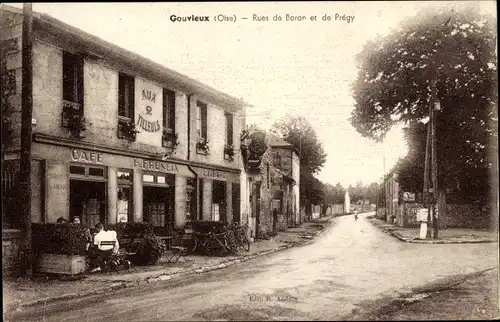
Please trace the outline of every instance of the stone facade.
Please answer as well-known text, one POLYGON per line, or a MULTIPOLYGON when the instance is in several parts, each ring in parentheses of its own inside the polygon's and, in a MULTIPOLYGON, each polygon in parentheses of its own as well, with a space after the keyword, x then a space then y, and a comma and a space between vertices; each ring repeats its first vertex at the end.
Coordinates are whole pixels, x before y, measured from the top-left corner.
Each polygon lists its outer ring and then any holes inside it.
MULTIPOLYGON (((240 185, 241 159, 237 143, 244 124, 245 103, 167 68, 97 38, 52 18, 48 19, 34 13, 33 73, 33 137, 32 152, 33 222, 54 222, 59 217, 70 219, 76 214, 95 211, 98 220, 113 224, 118 220, 139 221, 150 220, 157 209, 166 209, 165 219, 157 218, 158 222, 170 222, 170 228, 180 228, 189 220, 212 219, 213 203, 212 199, 214 182, 219 182, 225 202, 219 206, 224 207, 225 219, 229 221, 240 207, 237 195, 233 204, 233 184, 240 185), (123 121, 119 111, 121 88, 120 78, 122 74, 129 75, 133 81, 129 84, 133 87, 132 113, 129 120, 140 131, 131 139, 122 138, 119 133, 123 121), (65 101, 63 66, 68 53, 81 60, 81 102, 65 101), (209 147, 208 153, 198 153, 198 102, 206 103, 206 135, 209 147), (172 133, 176 135, 178 144, 174 149, 164 144, 165 114, 168 104, 175 105, 172 133), (78 137, 65 125, 68 120, 65 115, 68 106, 82 112, 85 128, 78 137), (91 191, 87 200, 75 200, 77 186, 84 191, 91 191), (234 144, 234 156, 230 159, 224 153, 230 139, 234 144), (174 93, 170 103, 165 103, 163 93, 174 93), (188 205, 188 181, 194 190, 188 205), (226 122, 228 114, 233 118, 233 123, 226 122), (118 217, 122 211, 129 212, 124 216, 118 217)), ((21 12, 14 8, 6 10, 2 6, 2 44, 13 39, 17 42, 19 51, 13 50, 4 57, 8 70, 15 70, 15 90, 8 96, 13 112, 8 119, 13 128, 13 142, 7 146, 6 160, 19 160, 20 115, 21 103, 21 12)))
POLYGON ((300 199, 298 195, 298 189, 294 189, 299 183, 293 179, 299 176, 299 167, 295 166, 299 159, 297 154, 291 145, 268 133, 266 135, 267 150, 261 156, 257 167, 253 168, 247 169, 247 174, 249 178, 249 191, 250 217, 253 225, 251 228, 257 238, 266 238, 278 231, 284 230, 297 223, 299 217, 297 203, 300 199), (276 216, 273 215, 276 209, 276 216))

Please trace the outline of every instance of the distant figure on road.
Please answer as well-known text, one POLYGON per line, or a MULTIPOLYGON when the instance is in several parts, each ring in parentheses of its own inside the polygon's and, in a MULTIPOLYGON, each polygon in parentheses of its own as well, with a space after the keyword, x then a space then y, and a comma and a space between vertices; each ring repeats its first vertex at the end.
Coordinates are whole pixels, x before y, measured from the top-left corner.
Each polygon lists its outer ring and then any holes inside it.
POLYGON ((354 214, 355 221, 359 220, 358 219, 358 211, 356 210, 354 214))

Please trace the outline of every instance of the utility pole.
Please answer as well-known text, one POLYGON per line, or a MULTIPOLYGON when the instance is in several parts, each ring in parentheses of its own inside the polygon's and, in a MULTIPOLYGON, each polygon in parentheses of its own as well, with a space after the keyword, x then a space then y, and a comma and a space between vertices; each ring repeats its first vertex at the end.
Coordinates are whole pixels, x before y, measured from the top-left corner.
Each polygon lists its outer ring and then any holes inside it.
POLYGON ((439 225, 438 218, 438 208, 437 204, 438 196, 437 164, 436 139, 436 113, 440 108, 440 103, 437 97, 437 92, 436 81, 434 79, 432 89, 432 120, 432 127, 431 138, 432 142, 431 149, 431 163, 432 161, 431 170, 432 186, 433 190, 432 197, 432 212, 433 234, 433 239, 438 239, 438 229, 439 225))
POLYGON ((33 16, 31 3, 23 3, 23 10, 22 39, 22 102, 21 125, 21 149, 20 172, 20 188, 21 196, 18 197, 23 201, 20 203, 22 240, 20 245, 21 257, 21 276, 25 276, 29 274, 31 270, 31 201, 32 197, 31 190, 31 159, 32 131, 32 111, 33 103, 32 99, 33 85, 32 73, 33 69, 32 62, 33 36, 33 16))
MULTIPOLYGON (((431 219, 430 196, 430 172, 429 174, 430 166, 430 155, 431 155, 430 151, 431 141, 432 114, 432 108, 429 103, 429 120, 427 126, 426 149, 425 155, 424 172, 423 192, 423 196, 424 202, 428 210, 427 223, 430 223, 431 219)), ((427 229, 426 238, 430 238, 431 237, 429 229, 428 231, 427 229)))
MULTIPOLYGON (((428 209, 428 215, 427 222, 432 222, 433 230, 433 239, 438 239, 438 229, 439 225, 438 220, 438 210, 436 205, 438 192, 437 169, 436 137, 436 113, 440 108, 440 104, 436 94, 436 80, 433 80, 431 86, 431 101, 429 105, 429 119, 427 133, 425 160, 424 171, 424 179, 423 196, 428 209)), ((427 230, 427 238, 431 237, 430 230, 427 230)))
POLYGON ((384 219, 386 223, 387 221, 387 189, 386 178, 387 180, 386 173, 386 162, 385 153, 383 156, 383 176, 382 181, 383 179, 384 193, 384 219))

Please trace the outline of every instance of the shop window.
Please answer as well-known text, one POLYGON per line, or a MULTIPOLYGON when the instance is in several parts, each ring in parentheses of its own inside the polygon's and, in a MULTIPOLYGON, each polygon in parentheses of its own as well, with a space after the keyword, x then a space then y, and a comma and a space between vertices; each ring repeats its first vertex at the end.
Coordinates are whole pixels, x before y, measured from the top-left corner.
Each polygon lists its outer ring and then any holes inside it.
POLYGON ((219 205, 218 203, 214 203, 212 204, 211 215, 211 220, 214 221, 218 221, 220 220, 219 205))
POLYGON ((95 176, 104 177, 104 169, 100 168, 89 168, 89 175, 91 176, 95 176))
POLYGON ((118 190, 117 219, 117 222, 123 222, 134 221, 131 217, 132 191, 131 187, 119 186, 118 190))
POLYGON ((192 178, 187 178, 186 192, 186 196, 187 208, 189 210, 186 215, 186 220, 189 221, 195 220, 197 216, 197 204, 196 195, 197 197, 196 188, 196 180, 192 178))
POLYGON ((226 222, 226 204, 227 200, 226 195, 226 182, 214 180, 212 186, 212 208, 211 217, 213 221, 221 221, 226 222))
POLYGON ((86 176, 105 178, 106 174, 105 167, 80 166, 76 165, 70 165, 70 173, 71 175, 75 175, 76 177, 81 176, 83 176, 88 177, 86 176))
POLYGON ((145 182, 149 182, 153 183, 155 182, 154 177, 153 175, 143 175, 143 181, 145 182))
POLYGON ((203 219, 203 203, 204 205, 203 198, 204 194, 203 191, 204 183, 204 179, 200 178, 199 181, 199 188, 198 193, 199 191, 198 198, 198 202, 200 206, 199 209, 198 215, 198 219, 201 220, 203 219))
POLYGON ((117 213, 117 222, 133 222, 132 207, 133 198, 132 185, 132 171, 128 170, 118 170, 117 173, 118 192, 117 213))
POLYGON ((76 103, 79 105, 74 106, 79 108, 83 101, 83 59, 81 56, 72 54, 67 52, 63 52, 63 100, 74 103, 76 103))
POLYGON ((241 222, 240 205, 240 184, 238 183, 232 183, 232 203, 233 221, 237 222, 241 222))
POLYGON ((83 175, 85 175, 85 167, 79 166, 70 166, 70 174, 83 175))
POLYGON ((162 184, 166 183, 166 180, 164 176, 158 176, 157 179, 157 183, 164 183, 162 184))
POLYGON ((117 178, 118 180, 131 181, 131 172, 127 171, 117 171, 117 178))
POLYGON ((164 129, 170 130, 173 134, 175 131, 175 92, 167 89, 163 89, 163 123, 164 129))

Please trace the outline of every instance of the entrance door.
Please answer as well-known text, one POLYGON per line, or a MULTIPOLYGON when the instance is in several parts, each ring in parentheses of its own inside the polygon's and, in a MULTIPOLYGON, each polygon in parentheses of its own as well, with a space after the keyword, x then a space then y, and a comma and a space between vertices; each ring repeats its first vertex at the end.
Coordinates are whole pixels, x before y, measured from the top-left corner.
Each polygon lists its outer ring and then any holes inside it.
POLYGON ((167 235, 169 231, 173 229, 174 225, 174 198, 173 187, 160 187, 144 186, 143 205, 144 220, 152 224, 154 227, 155 234, 162 236, 167 235))
POLYGON ((105 212, 106 208, 106 187, 105 182, 99 182, 80 180, 70 179, 70 220, 77 216, 80 217, 82 224, 93 227, 99 222, 106 223, 106 216, 105 212))

